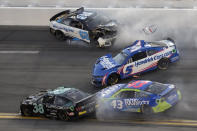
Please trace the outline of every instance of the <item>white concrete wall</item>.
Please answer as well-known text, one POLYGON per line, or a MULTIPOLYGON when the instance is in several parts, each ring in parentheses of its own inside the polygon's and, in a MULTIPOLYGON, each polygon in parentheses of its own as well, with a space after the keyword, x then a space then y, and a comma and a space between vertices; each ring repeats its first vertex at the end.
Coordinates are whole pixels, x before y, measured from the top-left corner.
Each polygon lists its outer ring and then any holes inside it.
MULTIPOLYGON (((23 7, 0 7, 0 25, 31 25, 36 26, 41 25, 39 26, 44 26, 48 25, 50 17, 59 12, 63 10, 66 10, 66 8, 49 8, 23 7)), ((140 21, 143 19, 155 17, 170 18, 175 18, 180 19, 184 17, 184 19, 192 15, 196 17, 197 11, 197 9, 180 9, 182 10, 176 9, 160 9, 156 8, 156 9, 147 8, 142 9, 136 8, 91 8, 91 10, 95 10, 106 13, 124 23, 126 23, 130 21, 130 20, 135 21, 139 19, 141 19, 140 21)), ((194 22, 197 18, 192 17, 194 22)), ((74 9, 76 8, 71 8, 74 9)))

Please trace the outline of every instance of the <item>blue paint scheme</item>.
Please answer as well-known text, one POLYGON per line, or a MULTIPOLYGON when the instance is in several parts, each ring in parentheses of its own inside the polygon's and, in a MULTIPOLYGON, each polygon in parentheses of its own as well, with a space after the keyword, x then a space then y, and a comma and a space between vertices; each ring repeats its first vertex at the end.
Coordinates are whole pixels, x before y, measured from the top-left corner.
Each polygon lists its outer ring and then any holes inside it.
POLYGON ((161 98, 165 98, 165 101, 171 105, 173 106, 174 105, 179 101, 177 90, 174 85, 168 84, 163 84, 166 88, 159 94, 155 94, 146 91, 147 87, 148 87, 154 83, 152 81, 142 80, 136 80, 132 81, 127 84, 117 84, 103 89, 97 93, 97 97, 102 107, 105 107, 105 110, 121 111, 126 112, 141 112, 141 110, 142 106, 147 105, 145 106, 154 107, 158 105, 158 104, 157 100, 161 100, 161 98), (138 92, 145 94, 143 97, 136 96, 128 98, 120 98, 115 96, 119 94, 120 93, 125 91, 134 91, 140 93, 138 92), (173 95, 174 95, 170 100, 168 99, 173 95), (138 87, 136 89, 136 86, 140 86, 138 87), (131 84, 132 84, 134 85, 132 87, 131 84), (115 102, 115 106, 114 104, 113 102, 115 102), (164 96, 167 95, 167 97, 164 96), (136 84, 133 83, 138 83, 136 84))
MULTIPOLYGON (((127 55, 125 59, 124 59, 122 63, 117 63, 114 59, 111 54, 108 54, 97 59, 96 62, 93 67, 92 72, 92 84, 97 87, 104 86, 108 85, 107 84, 107 79, 108 79, 110 75, 114 73, 119 75, 120 77, 120 79, 124 79, 130 77, 137 74, 131 74, 132 70, 133 70, 131 66, 126 69, 126 73, 122 73, 124 72, 120 69, 124 67, 123 66, 127 64, 128 60, 137 53, 144 51, 155 50, 158 52, 165 50, 166 49, 162 46, 158 46, 154 47, 149 44, 152 42, 146 42, 143 40, 136 40, 134 43, 127 47, 122 50, 121 52, 127 55)), ((154 60, 158 60, 166 56, 169 56, 169 59, 171 63, 176 62, 178 59, 179 61, 179 52, 174 43, 169 47, 173 46, 176 51, 176 52, 171 51, 163 53, 162 55, 153 57, 151 56, 146 57, 146 59, 142 61, 135 61, 135 67, 137 67, 140 65, 142 65, 148 62, 152 62, 154 60)), ((157 65, 154 66, 140 72, 138 72, 138 74, 153 70, 157 68, 157 65)), ((169 42, 171 41, 166 41, 169 42)))

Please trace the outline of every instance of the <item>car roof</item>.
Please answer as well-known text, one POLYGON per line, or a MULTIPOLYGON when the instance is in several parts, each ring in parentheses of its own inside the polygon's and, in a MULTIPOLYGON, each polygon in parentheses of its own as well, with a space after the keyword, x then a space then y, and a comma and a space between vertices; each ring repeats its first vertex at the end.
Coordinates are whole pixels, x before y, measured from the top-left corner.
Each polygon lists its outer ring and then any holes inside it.
POLYGON ((151 42, 147 42, 143 40, 137 40, 133 43, 131 43, 133 44, 123 49, 122 52, 123 52, 128 55, 131 55, 137 53, 135 52, 139 52, 149 48, 153 48, 155 47, 159 48, 161 47, 168 46, 164 43, 159 41, 151 42))
POLYGON ((144 90, 142 91, 146 90, 147 87, 153 83, 152 81, 144 80, 137 80, 129 82, 126 86, 123 87, 123 89, 133 89, 144 90))
POLYGON ((84 21, 91 17, 95 16, 97 13, 92 11, 83 11, 82 13, 78 14, 77 13, 76 19, 82 21, 84 21))

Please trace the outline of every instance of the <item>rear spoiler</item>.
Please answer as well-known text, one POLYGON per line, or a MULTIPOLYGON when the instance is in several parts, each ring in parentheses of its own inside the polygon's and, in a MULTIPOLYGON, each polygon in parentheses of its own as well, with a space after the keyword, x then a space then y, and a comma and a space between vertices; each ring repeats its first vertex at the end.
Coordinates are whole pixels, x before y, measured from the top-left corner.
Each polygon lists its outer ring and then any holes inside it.
POLYGON ((66 10, 59 13, 50 18, 50 21, 53 21, 57 18, 63 15, 66 15, 63 17, 68 17, 72 16, 83 13, 84 11, 84 7, 82 7, 72 12, 70 10, 66 10))

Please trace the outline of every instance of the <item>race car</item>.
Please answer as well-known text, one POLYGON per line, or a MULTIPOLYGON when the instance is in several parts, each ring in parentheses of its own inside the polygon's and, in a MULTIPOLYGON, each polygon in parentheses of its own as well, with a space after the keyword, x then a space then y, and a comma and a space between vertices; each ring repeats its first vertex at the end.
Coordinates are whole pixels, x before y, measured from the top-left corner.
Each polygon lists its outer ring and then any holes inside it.
POLYGON ((126 84, 117 84, 103 89, 99 92, 97 94, 97 113, 100 115, 106 115, 111 112, 136 112, 141 113, 146 115, 163 112, 169 109, 177 104, 181 99, 181 94, 179 90, 175 85, 171 84, 164 84, 156 82, 145 80, 134 80, 126 84))
POLYGON ((42 91, 34 95, 29 96, 24 99, 21 103, 20 108, 21 112, 20 110, 22 116, 43 116, 49 118, 55 118, 66 121, 69 120, 73 120, 90 113, 94 111, 94 106, 92 106, 95 102, 95 101, 92 96, 77 89, 73 88, 62 87, 58 87, 57 89, 52 90, 42 91))
POLYGON ((59 13, 53 16, 50 20, 50 32, 59 40, 71 39, 74 40, 79 40, 83 41, 87 43, 91 43, 97 46, 98 47, 108 47, 112 45, 115 41, 117 33, 117 23, 115 20, 111 20, 106 16, 96 13, 98 12, 89 11, 85 11, 83 7, 82 7, 72 12, 70 10, 66 10, 59 13))
POLYGON ((92 73, 92 83, 93 85, 98 87, 103 86, 116 84, 119 80, 137 75, 141 73, 156 69, 156 68, 163 69, 167 69, 170 62, 171 63, 176 62, 179 58, 179 52, 176 47, 175 43, 172 39, 168 38, 167 40, 164 40, 152 42, 146 42, 143 40, 137 40, 131 45, 123 49, 120 53, 113 57, 110 53, 97 59, 95 64, 94 65, 92 73))

